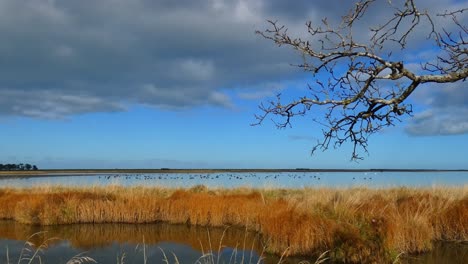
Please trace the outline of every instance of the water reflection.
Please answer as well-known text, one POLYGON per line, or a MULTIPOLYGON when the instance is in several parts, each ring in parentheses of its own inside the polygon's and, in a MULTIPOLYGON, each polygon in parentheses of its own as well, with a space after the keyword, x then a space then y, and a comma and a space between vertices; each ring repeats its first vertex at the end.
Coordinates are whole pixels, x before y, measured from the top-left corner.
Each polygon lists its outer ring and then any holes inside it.
MULTIPOLYGON (((61 238, 50 241, 48 248, 41 255, 44 264, 65 263, 76 255, 82 253, 95 259, 100 263, 117 263, 118 258, 125 257, 125 263, 144 263, 143 244, 149 263, 161 263, 166 255, 170 263, 176 263, 175 256, 180 263, 196 263, 204 253, 208 253, 211 249, 217 254, 213 256, 217 262, 219 249, 220 263, 239 263, 243 259, 245 263, 257 263, 261 256, 266 264, 278 263, 280 257, 262 253, 262 244, 259 237, 255 233, 232 227, 227 229, 219 228, 207 228, 182 225, 172 225, 163 223, 151 224, 81 224, 50 226, 37 226, 25 225, 10 221, 0 221, 0 263, 4 263, 7 258, 7 247, 11 263, 16 263, 25 242, 31 235, 40 231, 45 231, 29 240, 39 246, 45 238, 61 238)), ((436 243, 433 251, 421 255, 405 257, 402 263, 413 264, 439 264, 468 263, 468 244, 456 243, 436 243)), ((295 258, 287 258, 283 263, 297 263, 306 260, 314 264, 315 257, 297 257, 295 258)))
MULTIPOLYGON (((239 263, 242 259, 247 263, 257 263, 260 257, 264 258, 262 263, 278 263, 280 257, 262 253, 262 240, 255 233, 233 227, 227 229, 219 228, 208 228, 180 225, 172 225, 163 223, 151 224, 82 224, 47 226, 37 226, 25 225, 10 221, 0 221, 0 263, 4 263, 7 258, 7 248, 11 263, 16 263, 25 242, 33 234, 41 231, 45 231, 29 239, 37 246, 41 244, 46 238, 60 238, 50 241, 48 248, 41 255, 43 263, 65 263, 76 255, 82 253, 95 259, 100 263, 117 263, 117 258, 125 257, 125 263, 143 263, 143 246, 144 244, 149 263, 161 263, 166 255, 170 263, 175 263, 175 255, 180 263, 196 263, 204 253, 208 253, 211 249, 216 253, 213 257, 217 259, 219 251, 220 263, 235 263, 239 263)), ((402 263, 413 264, 433 264, 468 263, 468 244, 456 243, 436 243, 433 251, 416 256, 405 257, 402 263)), ((313 264, 314 257, 287 258, 284 263, 298 263, 306 259, 313 264)))
POLYGON ((420 255, 414 256, 408 256, 403 259, 403 263, 408 264, 443 264, 468 263, 468 244, 464 243, 445 243, 439 242, 434 244, 434 250, 420 255))
MULTIPOLYGON (((44 226, 23 225, 12 221, 0 221, 0 264, 7 259, 5 247, 9 247, 10 262, 15 264, 25 241, 33 234, 41 231, 45 232, 28 239, 36 245, 40 245, 45 238, 61 238, 50 241, 48 249, 44 251, 42 259, 46 264, 59 263, 65 263, 75 255, 83 252, 87 255, 95 259, 100 263, 116 263, 116 259, 125 254, 126 263, 143 263, 143 242, 144 242, 146 254, 151 263, 158 263, 162 261, 165 253, 171 263, 175 263, 174 254, 181 263, 195 263, 205 253, 212 251, 216 253, 213 257, 218 259, 218 251, 221 263, 234 263, 234 258, 238 264, 243 258, 245 262, 257 263, 260 258, 265 258, 263 263, 277 263, 279 259, 275 256, 262 253, 262 245, 261 240, 255 233, 232 227, 226 229, 220 228, 208 228, 180 225, 172 225, 163 223, 151 224, 83 224, 44 226)), ((298 263, 299 259, 290 259, 291 263, 298 263)))

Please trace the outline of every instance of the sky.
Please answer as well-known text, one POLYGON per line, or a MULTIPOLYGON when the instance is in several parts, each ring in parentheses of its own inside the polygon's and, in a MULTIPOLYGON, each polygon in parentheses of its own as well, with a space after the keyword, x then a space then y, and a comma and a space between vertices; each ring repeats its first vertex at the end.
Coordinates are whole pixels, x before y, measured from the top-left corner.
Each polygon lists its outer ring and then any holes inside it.
MULTIPOLYGON (((306 21, 318 22, 326 16, 333 24, 351 7, 351 1, 324 1, 238 0, 174 1, 124 0, 78 1, 0 0, 0 159, 0 163, 30 163, 44 169, 81 168, 397 168, 468 169, 468 91, 466 82, 441 85, 421 85, 410 98, 415 115, 369 138, 369 155, 364 154, 364 161, 351 162, 351 144, 311 155, 311 149, 321 136, 322 127, 313 122, 314 113, 295 119, 290 128, 278 129, 269 119, 259 126, 250 126, 256 122, 254 115, 261 113, 257 106, 281 93, 291 99, 308 95, 307 85, 311 80, 310 74, 290 65, 300 63, 302 58, 300 54, 286 47, 280 47, 256 34, 255 30, 266 30, 268 18, 287 26, 292 36, 307 37, 306 21)), ((426 26, 417 29, 407 52, 396 56, 408 65, 417 65, 433 58, 435 50, 427 42, 426 26)), ((356 33, 361 38, 368 36, 368 26, 374 24, 393 11, 388 5, 379 3, 368 17, 363 18, 361 29, 356 33)), ((467 7, 464 1, 428 0, 419 2, 421 10, 438 11, 467 7)), ((437 24, 449 27, 448 22, 436 19, 437 24)), ((466 25, 467 15, 463 14, 461 21, 466 25)))

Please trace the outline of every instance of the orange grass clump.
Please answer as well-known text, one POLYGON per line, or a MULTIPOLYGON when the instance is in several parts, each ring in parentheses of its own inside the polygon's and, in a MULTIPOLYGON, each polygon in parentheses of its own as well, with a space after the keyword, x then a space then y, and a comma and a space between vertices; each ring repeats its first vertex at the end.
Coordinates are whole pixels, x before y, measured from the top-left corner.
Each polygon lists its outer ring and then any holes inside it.
POLYGON ((329 250, 331 258, 349 263, 381 263, 396 257, 401 252, 414 253, 430 250, 434 240, 468 241, 468 187, 416 189, 404 188, 380 189, 354 188, 348 189, 301 189, 291 190, 269 189, 208 189, 202 186, 186 189, 145 188, 141 187, 127 188, 114 186, 106 188, 64 188, 0 189, 0 219, 10 219, 21 223, 47 225, 78 223, 141 223, 162 222, 216 227, 228 225, 243 227, 260 233, 268 251, 279 255, 287 249, 287 255, 310 255, 329 250))

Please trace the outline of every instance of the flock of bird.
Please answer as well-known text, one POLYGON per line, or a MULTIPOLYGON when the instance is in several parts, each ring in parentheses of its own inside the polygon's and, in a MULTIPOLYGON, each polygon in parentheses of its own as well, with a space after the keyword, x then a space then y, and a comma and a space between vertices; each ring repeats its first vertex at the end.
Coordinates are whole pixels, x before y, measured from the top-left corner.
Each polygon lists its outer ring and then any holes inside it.
MULTIPOLYGON (((320 181, 324 175, 317 173, 215 173, 195 174, 189 173, 185 174, 177 173, 154 173, 150 174, 124 174, 100 175, 99 179, 109 180, 114 179, 137 180, 208 180, 217 180, 221 179, 234 180, 262 180, 286 178, 287 177, 294 180, 315 180, 320 181)), ((351 180, 372 180, 372 176, 365 174, 358 176, 353 176, 351 180)))

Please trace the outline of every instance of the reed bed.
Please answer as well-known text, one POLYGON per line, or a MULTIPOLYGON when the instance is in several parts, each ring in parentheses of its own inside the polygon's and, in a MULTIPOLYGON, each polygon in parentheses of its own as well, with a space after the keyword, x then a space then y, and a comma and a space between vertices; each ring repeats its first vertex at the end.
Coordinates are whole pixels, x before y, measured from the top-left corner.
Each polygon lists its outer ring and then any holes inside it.
POLYGON ((108 187, 78 188, 40 187, 29 189, 0 188, 0 219, 10 219, 21 223, 45 225, 80 223, 149 223, 162 221, 171 223, 218 227, 228 225, 241 227, 260 233, 267 252, 282 254, 287 248, 286 255, 301 255, 308 256, 328 251, 331 259, 348 263, 381 263, 393 260, 402 253, 417 253, 431 250, 433 241, 468 241, 468 187, 398 188, 380 189, 360 188, 338 189, 329 188, 281 189, 253 189, 249 188, 227 189, 209 189, 203 186, 197 186, 190 189, 175 189, 112 186, 108 187))

